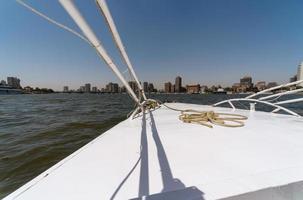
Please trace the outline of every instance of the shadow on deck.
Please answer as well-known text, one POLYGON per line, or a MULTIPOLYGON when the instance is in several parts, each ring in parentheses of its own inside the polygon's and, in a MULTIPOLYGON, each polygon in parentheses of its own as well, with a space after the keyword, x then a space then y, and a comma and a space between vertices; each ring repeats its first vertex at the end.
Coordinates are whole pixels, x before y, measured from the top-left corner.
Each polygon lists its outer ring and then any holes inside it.
POLYGON ((160 168, 163 187, 160 193, 154 194, 150 194, 149 189, 149 170, 148 149, 148 145, 146 123, 146 113, 143 113, 142 118, 141 143, 141 149, 139 158, 126 176, 119 185, 115 191, 110 199, 113 200, 123 185, 127 180, 133 172, 140 162, 140 174, 139 181, 138 198, 131 199, 133 200, 145 199, 146 200, 184 200, 188 199, 193 200, 204 200, 203 195, 205 194, 194 186, 190 187, 186 187, 184 183, 178 178, 174 178, 171 169, 165 150, 159 135, 153 114, 149 111, 150 119, 150 125, 153 139, 157 149, 157 155, 160 168))

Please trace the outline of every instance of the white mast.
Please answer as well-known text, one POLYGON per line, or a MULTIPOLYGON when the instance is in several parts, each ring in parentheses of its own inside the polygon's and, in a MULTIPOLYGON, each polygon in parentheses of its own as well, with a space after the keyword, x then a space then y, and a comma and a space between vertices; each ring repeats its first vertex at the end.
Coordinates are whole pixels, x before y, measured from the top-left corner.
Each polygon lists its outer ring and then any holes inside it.
POLYGON ((125 49, 113 19, 109 10, 107 4, 105 0, 96 0, 97 4, 99 7, 110 29, 114 40, 118 48, 120 53, 130 72, 137 84, 141 93, 143 96, 144 100, 146 100, 146 97, 143 89, 138 79, 128 56, 125 49))
POLYGON ((96 36, 90 27, 77 8, 74 4, 72 0, 59 0, 59 1, 64 8, 69 14, 81 30, 83 33, 91 43, 96 50, 99 56, 104 59, 104 60, 107 64, 117 76, 124 85, 131 96, 139 105, 141 103, 140 102, 136 95, 122 75, 115 64, 114 64, 112 60, 103 47, 101 43, 96 36))

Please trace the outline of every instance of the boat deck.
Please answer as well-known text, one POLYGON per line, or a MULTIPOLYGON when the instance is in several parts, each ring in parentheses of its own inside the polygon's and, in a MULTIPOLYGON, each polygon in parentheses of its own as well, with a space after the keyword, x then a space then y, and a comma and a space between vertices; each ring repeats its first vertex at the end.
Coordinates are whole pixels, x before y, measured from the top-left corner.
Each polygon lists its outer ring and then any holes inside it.
POLYGON ((77 151, 55 165, 5 198, 5 200, 14 199, 53 199, 141 199, 191 199, 210 200, 234 197, 234 199, 245 199, 236 196, 271 188, 270 194, 263 194, 265 200, 267 195, 273 196, 274 188, 293 191, 288 193, 294 199, 303 198, 303 136, 303 119, 293 116, 241 110, 232 111, 233 109, 189 104, 170 103, 169 106, 181 109, 187 108, 239 114, 247 116, 244 127, 238 128, 230 128, 218 126, 211 128, 195 124, 182 123, 178 118, 179 113, 162 107, 133 120, 128 119, 120 123, 77 151), (301 197, 294 196, 301 192, 301 197))

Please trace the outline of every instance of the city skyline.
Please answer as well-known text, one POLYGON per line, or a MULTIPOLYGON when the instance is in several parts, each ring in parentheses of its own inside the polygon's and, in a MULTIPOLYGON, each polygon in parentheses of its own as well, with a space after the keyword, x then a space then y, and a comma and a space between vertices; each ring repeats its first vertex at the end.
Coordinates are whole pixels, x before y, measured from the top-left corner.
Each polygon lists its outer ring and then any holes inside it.
MULTIPOLYGON (((175 84, 173 84, 169 81, 164 83, 164 87, 159 89, 155 88, 153 83, 149 82, 140 82, 145 93, 187 93, 191 94, 204 93, 225 94, 254 92, 258 92, 273 87, 278 86, 278 83, 273 81, 272 82, 260 81, 253 81, 253 77, 247 75, 240 78, 239 82, 235 82, 232 86, 225 87, 220 85, 212 85, 211 87, 208 85, 192 84, 188 84, 182 85, 182 76, 177 76, 175 79, 175 84)), ((7 77, 7 83, 4 79, 0 81, 0 89, 5 92, 14 91, 18 93, 41 93, 39 94, 48 93, 58 92, 69 93, 127 93, 126 87, 122 83, 121 87, 118 83, 109 82, 105 87, 92 86, 90 83, 86 83, 77 89, 71 89, 66 84, 61 91, 55 91, 50 88, 41 88, 28 86, 22 87, 20 83, 22 81, 17 77, 7 77)), ((303 61, 298 67, 297 74, 289 78, 289 82, 294 82, 298 80, 303 80, 303 61)), ((128 84, 135 93, 139 93, 139 87, 135 81, 128 81, 128 84)), ((297 88, 302 88, 303 86, 302 84, 298 84, 297 88)), ((291 88, 295 89, 296 87, 291 88)))
MULTIPOLYGON (((252 85, 267 83, 272 83, 277 84, 279 83, 275 81, 259 80, 253 79, 251 75, 247 74, 247 75, 240 77, 240 81, 238 82, 233 81, 233 83, 229 85, 213 84, 199 84, 202 82, 188 83, 179 75, 171 82, 171 80, 166 80, 166 82, 158 83, 159 87, 153 86, 156 85, 152 82, 140 82, 144 91, 148 91, 150 87, 154 88, 159 91, 174 91, 178 93, 182 92, 182 88, 185 89, 183 86, 192 85, 201 85, 201 87, 211 87, 218 86, 224 88, 231 88, 238 84, 244 83, 245 86, 248 81, 248 87, 252 87, 252 85)), ((71 87, 68 85, 64 85, 60 88, 54 90, 59 92, 67 90, 68 91, 78 91, 87 92, 91 90, 96 89, 102 91, 102 89, 107 89, 112 84, 117 85, 118 89, 125 86, 121 83, 117 83, 110 81, 103 86, 101 85, 95 85, 90 83, 90 82, 82 84, 78 84, 75 88, 71 87)), ((7 77, 7 81, 0 77, 0 86, 8 84, 9 79, 13 82, 17 81, 18 88, 24 87, 39 88, 46 88, 48 87, 43 87, 28 85, 23 85, 22 87, 22 83, 19 77, 7 77)), ((293 82, 297 80, 303 79, 303 61, 298 65, 296 73, 292 76, 288 78, 288 82, 293 82)), ((128 83, 133 90, 137 92, 138 88, 135 81, 128 81, 128 83)), ((301 83, 300 86, 303 86, 301 83)), ((52 89, 54 88, 49 88, 52 89)))
MULTIPOLYGON (((287 82, 290 76, 295 74, 296 67, 303 58, 302 45, 303 47, 302 27, 299 20, 303 15, 300 9, 302 2, 293 0, 285 2, 277 2, 272 0, 262 1, 237 1, 232 4, 222 1, 193 1, 189 2, 170 0, 164 2, 159 0, 143 2, 138 0, 127 2, 113 0, 108 3, 120 33, 140 80, 154 83, 155 87, 160 88, 168 80, 172 80, 180 73, 186 84, 194 84, 231 86, 236 79, 249 74, 257 80, 275 81, 279 83, 287 82)), ((119 82, 112 73, 91 49, 82 41, 50 24, 19 5, 14 1, 5 1, 0 8, 0 22, 4 28, 1 32, 0 39, 0 60, 1 76, 16 76, 23 80, 23 85, 30 85, 62 90, 63 84, 75 89, 81 84, 89 82, 93 85, 104 86, 109 82, 119 82)), ((121 71, 125 70, 109 32, 102 28, 105 24, 93 3, 75 1, 103 42, 109 53, 120 67, 121 71)), ((59 21, 77 30, 75 25, 58 3, 50 2, 28 1, 33 6, 59 21)))

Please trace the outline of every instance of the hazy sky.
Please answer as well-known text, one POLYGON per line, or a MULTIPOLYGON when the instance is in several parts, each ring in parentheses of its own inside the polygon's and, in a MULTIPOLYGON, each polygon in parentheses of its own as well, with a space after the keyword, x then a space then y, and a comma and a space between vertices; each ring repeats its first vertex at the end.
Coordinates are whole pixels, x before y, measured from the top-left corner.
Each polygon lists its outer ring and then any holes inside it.
MULTIPOLYGON (((140 79, 144 81, 152 82, 158 87, 163 88, 164 81, 173 81, 178 74, 183 77, 184 84, 197 83, 210 85, 219 84, 226 86, 238 81, 241 76, 248 74, 252 76, 254 82, 259 80, 285 82, 296 73, 297 66, 303 59, 303 0, 297 0, 128 0, 108 0, 108 4, 130 58, 140 79)), ((109 81, 119 82, 105 64, 99 59, 94 50, 80 39, 40 18, 12 0, 1 0, 0 5, 0 79, 4 79, 8 76, 16 76, 20 78, 22 86, 49 87, 60 91, 65 84, 75 89, 88 82, 101 88, 109 81)), ((122 71, 125 69, 102 17, 96 8, 94 0, 76 0, 76 4, 82 12, 122 71)), ((73 28, 78 29, 71 19, 56 0, 27 0, 27 2, 51 17, 73 28)))

